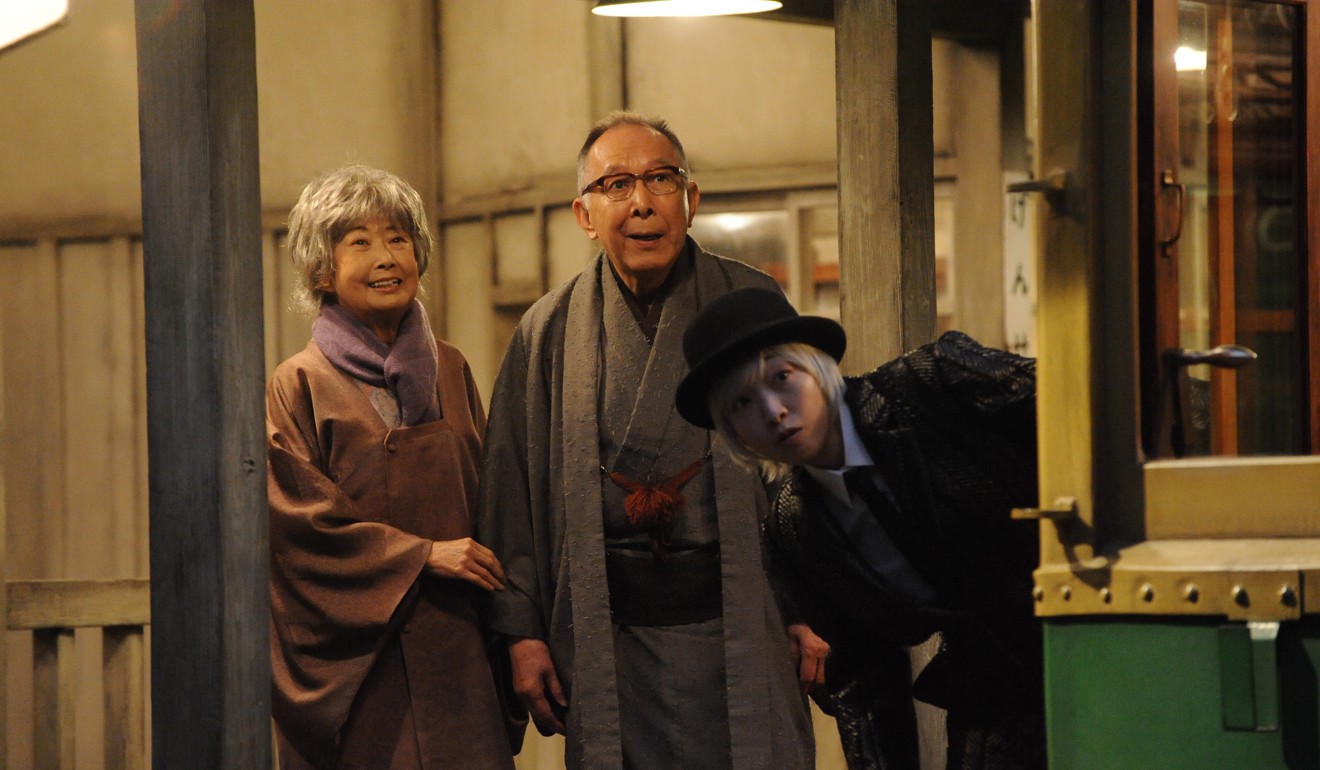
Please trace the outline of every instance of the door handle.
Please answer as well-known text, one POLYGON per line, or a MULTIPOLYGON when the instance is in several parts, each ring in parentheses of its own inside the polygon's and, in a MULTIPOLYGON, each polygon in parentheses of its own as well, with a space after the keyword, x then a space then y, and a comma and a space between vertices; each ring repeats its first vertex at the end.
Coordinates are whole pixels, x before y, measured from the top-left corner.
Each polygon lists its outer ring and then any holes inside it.
POLYGON ((1205 364, 1218 368, 1239 369, 1249 365, 1258 358, 1257 354, 1248 347, 1236 344, 1225 344, 1206 350, 1188 350, 1180 348, 1173 348, 1166 351, 1165 355, 1170 365, 1175 367, 1205 364))
POLYGON ((1161 239, 1159 243, 1162 255, 1167 255, 1168 249, 1177 243, 1180 238, 1183 224, 1186 189, 1186 185, 1177 182, 1172 170, 1166 169, 1161 171, 1160 184, 1162 189, 1174 188, 1176 192, 1175 223, 1172 234, 1168 238, 1161 239))
POLYGON ((1165 394, 1161 396, 1161 403, 1168 403, 1170 448, 1174 456, 1180 458, 1186 455, 1196 420, 1194 406, 1196 402, 1191 391, 1191 383, 1185 367, 1202 364, 1224 369, 1239 369, 1249 365, 1257 359, 1257 354, 1246 346, 1235 344, 1225 344, 1206 350, 1189 350, 1181 348, 1172 348, 1164 350, 1164 384, 1165 394))

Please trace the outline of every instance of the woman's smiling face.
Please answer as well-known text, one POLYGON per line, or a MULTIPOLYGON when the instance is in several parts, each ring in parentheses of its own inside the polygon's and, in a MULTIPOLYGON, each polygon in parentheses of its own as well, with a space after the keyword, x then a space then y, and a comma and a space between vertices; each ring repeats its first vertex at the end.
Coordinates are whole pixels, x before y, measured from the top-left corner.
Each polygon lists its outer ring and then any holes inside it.
POLYGON ((400 322, 416 295, 419 283, 419 272, 412 239, 406 230, 385 218, 375 217, 355 225, 333 245, 333 276, 323 288, 334 295, 339 305, 363 322, 388 344, 393 344, 400 322))

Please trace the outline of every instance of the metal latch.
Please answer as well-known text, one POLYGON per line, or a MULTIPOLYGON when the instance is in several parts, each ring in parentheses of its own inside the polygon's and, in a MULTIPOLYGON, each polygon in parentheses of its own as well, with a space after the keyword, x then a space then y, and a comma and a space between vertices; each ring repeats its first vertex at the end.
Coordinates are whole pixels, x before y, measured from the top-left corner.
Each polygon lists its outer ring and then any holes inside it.
POLYGON ((1042 178, 1008 184, 1005 188, 1005 192, 1011 194, 1034 193, 1043 193, 1047 201, 1056 211, 1062 211, 1065 201, 1065 196, 1070 180, 1069 172, 1057 168, 1052 170, 1042 178))
POLYGON ((1078 504, 1075 497, 1067 496, 1060 496, 1055 499, 1052 507, 1046 508, 1014 508, 1011 512, 1011 518, 1018 520, 1034 520, 1047 519, 1059 522, 1076 518, 1078 514, 1078 504))

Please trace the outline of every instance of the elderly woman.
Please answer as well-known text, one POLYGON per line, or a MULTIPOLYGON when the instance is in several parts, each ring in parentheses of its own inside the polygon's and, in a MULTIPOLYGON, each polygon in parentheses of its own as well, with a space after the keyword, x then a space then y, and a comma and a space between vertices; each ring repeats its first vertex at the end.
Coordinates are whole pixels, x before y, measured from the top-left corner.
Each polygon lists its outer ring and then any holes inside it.
POLYGON ((290 215, 288 248, 299 274, 298 301, 316 314, 309 345, 277 368, 267 389, 268 472, 273 710, 282 768, 513 768, 511 751, 474 607, 483 592, 503 589, 504 572, 492 552, 470 538, 470 512, 475 502, 484 412, 466 361, 455 347, 435 339, 416 295, 433 243, 419 194, 404 181, 384 171, 353 164, 307 185, 290 215))
POLYGON ((735 456, 773 482, 771 511, 764 528, 767 561, 794 604, 785 611, 794 619, 800 677, 820 705, 837 718, 850 768, 918 768, 912 697, 948 709, 948 769, 1045 768, 1040 627, 1033 615, 1031 574, 1039 552, 1035 525, 1010 520, 1010 508, 1035 504, 1034 361, 983 347, 954 331, 859 378, 842 378, 837 365, 847 344, 843 328, 827 318, 799 316, 780 294, 757 289, 733 291, 709 304, 685 333, 684 350, 690 370, 677 391, 677 411, 692 424, 714 429, 735 456), (940 631, 941 650, 913 683, 905 650, 940 631))

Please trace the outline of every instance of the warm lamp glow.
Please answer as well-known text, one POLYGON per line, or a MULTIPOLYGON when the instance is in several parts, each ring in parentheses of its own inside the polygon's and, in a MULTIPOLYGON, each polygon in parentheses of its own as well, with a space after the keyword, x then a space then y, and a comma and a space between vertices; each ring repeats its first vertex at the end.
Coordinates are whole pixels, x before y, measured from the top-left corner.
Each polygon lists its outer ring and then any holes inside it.
POLYGON ((753 13, 779 9, 783 4, 777 0, 599 0, 591 12, 598 15, 611 16, 646 17, 707 16, 753 13))
POLYGON ((1174 51, 1175 71, 1205 71, 1207 64, 1207 53, 1203 50, 1199 50, 1186 46, 1181 46, 1174 51))
POLYGON ((68 0, 13 0, 0 3, 0 50, 57 23, 68 14, 68 0))

